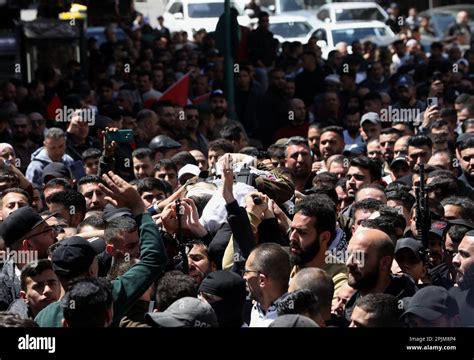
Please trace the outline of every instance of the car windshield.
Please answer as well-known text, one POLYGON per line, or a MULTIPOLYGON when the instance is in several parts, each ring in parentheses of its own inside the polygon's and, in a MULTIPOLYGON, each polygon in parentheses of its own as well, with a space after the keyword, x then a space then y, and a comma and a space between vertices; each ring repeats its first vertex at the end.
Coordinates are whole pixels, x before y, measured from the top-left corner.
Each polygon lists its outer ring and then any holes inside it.
MULTIPOLYGON (((193 3, 188 5, 188 13, 190 18, 217 18, 221 16, 224 12, 224 2, 219 3, 215 2, 211 3, 193 3)), ((231 2, 231 6, 237 9, 239 15, 243 15, 242 10, 236 4, 231 2)))
POLYGON ((436 32, 438 36, 442 36, 447 33, 447 31, 450 25, 455 23, 455 18, 453 15, 446 13, 433 13, 430 20, 431 24, 435 29, 436 32))
POLYGON ((260 3, 263 6, 268 8, 270 6, 276 6, 276 2, 280 2, 280 11, 282 12, 293 11, 304 10, 305 8, 304 4, 304 0, 261 0, 260 3))
POLYGON ((335 13, 336 17, 336 21, 348 21, 359 20, 370 21, 372 20, 385 21, 384 15, 376 8, 362 8, 358 9, 357 8, 353 9, 336 9, 335 13))
POLYGON ((304 10, 304 2, 301 0, 281 0, 281 12, 292 11, 304 10))
POLYGON ((335 45, 340 42, 344 42, 350 45, 353 41, 367 37, 374 36, 380 37, 381 36, 389 35, 384 27, 378 27, 376 28, 368 28, 340 29, 332 30, 333 41, 335 45))
MULTIPOLYGON (((101 27, 88 27, 86 33, 87 38, 95 38, 97 41, 97 45, 99 46, 106 42, 107 40, 104 33, 105 28, 101 27)), ((123 41, 127 39, 128 37, 122 28, 116 28, 115 27, 114 32, 118 41, 123 41)))
POLYGON ((311 30, 311 28, 309 24, 305 22, 290 22, 284 23, 280 23, 270 24, 269 29, 273 34, 283 37, 283 38, 302 37, 306 36, 311 30))

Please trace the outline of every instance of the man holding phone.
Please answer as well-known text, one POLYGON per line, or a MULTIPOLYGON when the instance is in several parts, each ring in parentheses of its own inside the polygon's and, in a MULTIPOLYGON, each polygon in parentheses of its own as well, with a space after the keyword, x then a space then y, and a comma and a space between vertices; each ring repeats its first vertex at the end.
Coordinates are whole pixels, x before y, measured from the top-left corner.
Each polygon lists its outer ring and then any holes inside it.
MULTIPOLYGON (((399 100, 393 104, 392 109, 411 109, 415 110, 409 113, 411 114, 410 118, 405 118, 401 119, 402 121, 413 122, 417 119, 413 116, 414 112, 418 110, 420 113, 425 110, 426 107, 424 103, 416 98, 416 90, 414 81, 410 75, 403 75, 398 78, 397 84, 397 92, 399 100)), ((407 114, 407 112, 403 112, 402 114, 407 114)))
POLYGON ((82 160, 82 153, 86 150, 90 148, 94 148, 101 149, 100 142, 95 138, 89 136, 89 127, 90 123, 86 121, 79 115, 74 115, 71 120, 67 129, 66 136, 67 142, 67 146, 66 153, 72 157, 75 161, 82 160))

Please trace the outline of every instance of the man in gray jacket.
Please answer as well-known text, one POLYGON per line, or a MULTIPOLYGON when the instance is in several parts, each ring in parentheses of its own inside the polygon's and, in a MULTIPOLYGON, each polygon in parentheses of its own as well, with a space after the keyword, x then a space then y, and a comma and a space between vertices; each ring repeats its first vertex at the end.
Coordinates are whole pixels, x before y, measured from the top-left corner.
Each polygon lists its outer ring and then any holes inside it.
POLYGON ((26 178, 35 185, 43 186, 43 169, 49 164, 53 162, 59 162, 69 167, 74 161, 69 155, 65 154, 66 150, 66 139, 64 131, 59 128, 51 128, 47 131, 43 145, 45 145, 34 152, 31 157, 31 161, 26 171, 26 178))

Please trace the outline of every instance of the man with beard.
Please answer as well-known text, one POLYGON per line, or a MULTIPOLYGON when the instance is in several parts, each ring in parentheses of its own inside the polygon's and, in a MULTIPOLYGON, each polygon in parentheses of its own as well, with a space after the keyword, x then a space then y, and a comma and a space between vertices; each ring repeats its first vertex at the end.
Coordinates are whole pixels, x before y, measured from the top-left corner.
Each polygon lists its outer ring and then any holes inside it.
POLYGON ((391 268, 394 256, 394 244, 388 235, 380 230, 372 229, 361 229, 354 234, 349 243, 347 251, 347 259, 346 264, 349 271, 348 280, 348 284, 352 287, 357 290, 346 305, 344 315, 349 322, 357 299, 368 294, 383 293, 395 296, 398 300, 405 297, 414 295, 416 287, 413 281, 408 277, 403 275, 395 278, 391 273, 391 268))
POLYGON ((158 116, 158 129, 153 135, 162 134, 160 135, 165 135, 173 139, 182 134, 182 128, 176 125, 176 112, 175 105, 169 101, 163 100, 156 103, 152 105, 152 109, 158 116))
POLYGON ((380 144, 382 150, 383 156, 387 164, 391 164, 394 158, 394 154, 395 144, 397 140, 401 137, 401 133, 399 130, 392 128, 388 128, 381 130, 379 138, 380 144))
MULTIPOLYGON (((426 106, 422 101, 416 99, 416 90, 415 85, 411 76, 407 75, 401 75, 397 82, 397 92, 399 101, 395 102, 393 105, 393 109, 416 109, 421 112, 425 110, 426 106)), ((413 122, 416 120, 410 116, 406 116, 408 117, 402 119, 406 122, 413 122)), ((411 115, 414 111, 409 112, 411 115)))
POLYGON ((12 133, 13 135, 12 144, 15 150, 15 154, 17 158, 17 164, 13 164, 24 174, 30 162, 32 153, 36 150, 39 146, 29 139, 30 134, 32 129, 30 119, 26 115, 22 114, 17 114, 13 120, 12 125, 12 133))
POLYGON ((290 169, 296 191, 302 191, 308 188, 312 187, 311 167, 312 163, 311 153, 307 141, 302 137, 291 137, 288 141, 285 153, 286 161, 286 167, 290 169))
POLYGON ((432 143, 431 139, 427 136, 423 135, 417 135, 409 138, 408 143, 408 154, 407 159, 409 163, 410 168, 413 172, 415 165, 426 164, 429 160, 432 154, 432 143))
MULTIPOLYGON (((343 128, 336 126, 328 126, 320 130, 319 141, 319 154, 322 158, 322 161, 317 161, 313 162, 312 167, 312 171, 315 172, 323 171, 327 169, 328 161, 329 158, 334 155, 339 155, 343 154, 345 146, 343 128)), ((311 147, 311 141, 309 141, 310 145, 311 147)))
POLYGON ((345 144, 344 141, 343 128, 336 126, 330 126, 323 129, 321 133, 319 149, 324 161, 326 161, 330 156, 343 153, 345 144))
POLYGON ((452 296, 454 296, 458 304, 461 318, 462 326, 474 326, 474 231, 470 230, 465 235, 458 247, 458 251, 452 261, 454 267, 456 271, 456 286, 452 287, 449 291, 452 296))
POLYGON ((199 286, 205 277, 210 273, 217 270, 217 267, 214 261, 210 258, 209 249, 203 242, 199 241, 193 241, 191 249, 187 252, 188 262, 189 274, 194 280, 198 286, 199 286))
POLYGON ((3 222, 0 228, 0 232, 6 248, 10 249, 10 253, 7 253, 8 257, 4 255, 3 266, 1 270, 0 277, 5 275, 13 279, 14 294, 17 297, 21 289, 19 276, 20 272, 26 265, 31 256, 35 256, 38 260, 47 258, 47 250, 49 246, 56 242, 56 234, 51 226, 38 214, 30 207, 26 206, 12 212, 3 222), (21 252, 23 256, 14 256, 21 252))
POLYGON ((246 261, 242 277, 246 280, 251 298, 254 302, 251 313, 250 327, 268 327, 277 317, 277 304, 280 298, 287 293, 290 274, 290 262, 288 254, 283 249, 280 245, 273 243, 265 243, 259 245, 253 249, 246 261))
POLYGON ((247 135, 243 126, 240 122, 231 119, 227 117, 228 103, 223 91, 219 89, 212 91, 209 99, 211 111, 213 115, 215 123, 215 126, 212 133, 212 138, 216 139, 220 138, 220 131, 228 124, 234 124, 240 127, 246 139, 247 135))
POLYGON ((105 199, 105 194, 100 188, 99 183, 105 186, 105 182, 98 176, 94 175, 89 175, 80 179, 77 185, 78 191, 85 197, 86 201, 86 205, 87 211, 97 210, 98 211, 103 211, 105 206, 108 203, 105 199))
POLYGON ((345 126, 346 130, 343 131, 345 144, 349 146, 351 145, 353 146, 355 145, 360 147, 364 146, 364 142, 361 136, 360 129, 360 117, 361 117, 359 109, 353 108, 347 111, 344 121, 345 126))
POLYGON ((367 79, 363 81, 359 86, 363 88, 368 88, 372 92, 376 92, 378 93, 383 92, 387 92, 390 88, 389 80, 384 74, 384 70, 381 62, 373 62, 368 65, 367 70, 367 79))
POLYGON ((193 105, 188 105, 184 108, 186 132, 192 140, 191 145, 194 148, 207 155, 208 149, 208 141, 203 134, 198 131, 199 123, 199 112, 197 108, 193 105))
POLYGON ((470 187, 472 190, 474 187, 474 134, 464 134, 459 137, 457 144, 456 155, 462 170, 462 175, 457 178, 464 182, 466 186, 470 187))
POLYGON ((373 159, 371 159, 365 156, 358 156, 360 157, 353 158, 350 163, 347 175, 347 193, 349 197, 354 197, 358 191, 362 186, 367 184, 376 183, 381 179, 381 175, 382 171, 380 163, 373 159))
POLYGON ((327 272, 334 282, 334 286, 333 303, 337 300, 338 292, 347 280, 347 270, 345 264, 328 251, 334 238, 336 230, 336 214, 333 207, 329 204, 329 199, 323 195, 312 195, 307 197, 297 205, 296 210, 291 226, 291 231, 289 236, 290 242, 290 251, 292 263, 295 265, 292 271, 292 277, 296 275, 299 270, 303 268, 319 268, 327 272))
POLYGON ((136 179, 141 179, 153 176, 154 170, 154 161, 155 157, 152 150, 148 148, 140 148, 133 151, 132 155, 133 167, 134 174, 136 179))

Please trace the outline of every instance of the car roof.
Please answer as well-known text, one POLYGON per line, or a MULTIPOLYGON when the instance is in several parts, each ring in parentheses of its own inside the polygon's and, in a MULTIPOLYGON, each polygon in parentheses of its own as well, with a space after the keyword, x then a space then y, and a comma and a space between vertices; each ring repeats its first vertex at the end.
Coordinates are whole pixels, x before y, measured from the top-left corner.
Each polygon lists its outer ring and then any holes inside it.
POLYGON ((320 7, 323 8, 333 8, 337 9, 341 8, 346 9, 360 8, 377 7, 377 4, 374 2, 339 2, 337 3, 326 4, 320 7))
POLYGON ((274 23, 293 22, 304 22, 311 23, 311 20, 304 16, 292 15, 276 15, 274 16, 270 16, 269 18, 270 24, 274 23))
POLYGON ((348 22, 326 23, 320 23, 319 26, 324 28, 331 29, 338 29, 357 28, 378 27, 386 27, 388 26, 384 23, 380 21, 373 20, 371 21, 352 21, 348 22))

